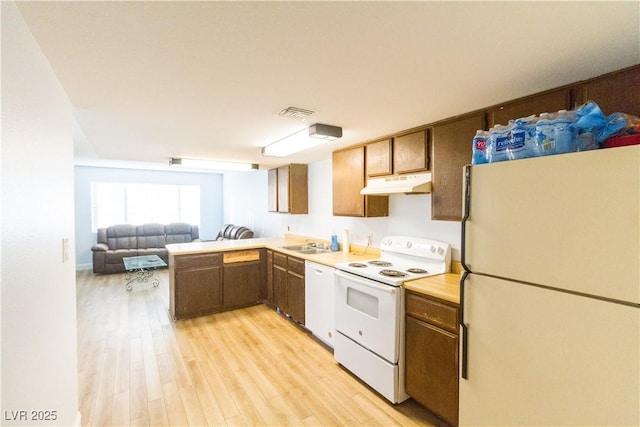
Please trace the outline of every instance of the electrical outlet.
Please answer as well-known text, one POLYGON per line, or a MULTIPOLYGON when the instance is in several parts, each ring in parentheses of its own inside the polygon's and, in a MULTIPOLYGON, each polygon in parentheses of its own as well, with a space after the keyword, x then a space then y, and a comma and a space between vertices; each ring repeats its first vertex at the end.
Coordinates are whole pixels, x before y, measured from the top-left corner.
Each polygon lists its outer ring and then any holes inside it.
POLYGON ((62 262, 64 263, 68 261, 69 257, 69 239, 70 238, 66 237, 62 239, 62 262))

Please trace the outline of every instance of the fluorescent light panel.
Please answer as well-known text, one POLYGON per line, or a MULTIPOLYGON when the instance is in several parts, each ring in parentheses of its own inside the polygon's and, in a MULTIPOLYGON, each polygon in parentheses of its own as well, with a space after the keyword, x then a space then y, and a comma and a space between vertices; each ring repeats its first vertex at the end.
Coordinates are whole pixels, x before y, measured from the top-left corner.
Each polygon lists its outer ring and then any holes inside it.
POLYGON ((239 171, 249 171, 258 169, 258 164, 233 162, 210 160, 200 159, 170 158, 169 165, 180 166, 185 168, 198 169, 218 170, 239 171))
POLYGON ((262 155, 272 157, 282 157, 317 146, 328 141, 334 140, 342 136, 342 128, 334 126, 321 124, 318 123, 279 140, 269 145, 262 148, 262 155))

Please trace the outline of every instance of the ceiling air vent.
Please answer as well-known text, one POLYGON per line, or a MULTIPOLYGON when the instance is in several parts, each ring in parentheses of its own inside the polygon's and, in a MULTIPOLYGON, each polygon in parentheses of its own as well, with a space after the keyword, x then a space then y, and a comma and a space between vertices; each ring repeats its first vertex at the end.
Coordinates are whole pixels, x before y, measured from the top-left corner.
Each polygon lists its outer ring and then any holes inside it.
POLYGON ((279 116, 283 117, 287 117, 300 120, 304 120, 311 115, 315 113, 315 111, 310 110, 297 107, 289 106, 278 113, 279 116))

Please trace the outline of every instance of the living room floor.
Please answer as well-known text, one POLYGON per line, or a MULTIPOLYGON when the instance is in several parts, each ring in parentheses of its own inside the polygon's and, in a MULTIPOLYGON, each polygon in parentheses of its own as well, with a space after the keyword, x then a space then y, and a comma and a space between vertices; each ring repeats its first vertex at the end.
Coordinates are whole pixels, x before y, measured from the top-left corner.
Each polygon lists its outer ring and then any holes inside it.
POLYGON ((336 363, 330 350, 301 328, 264 305, 175 322, 170 319, 168 312, 168 269, 156 271, 161 284, 156 289, 147 283, 135 283, 132 292, 126 292, 123 274, 95 275, 89 271, 78 271, 77 276, 77 297, 79 394, 82 425, 142 425, 203 426, 207 425, 334 426, 344 425, 433 426, 445 425, 411 399, 393 406, 336 363))

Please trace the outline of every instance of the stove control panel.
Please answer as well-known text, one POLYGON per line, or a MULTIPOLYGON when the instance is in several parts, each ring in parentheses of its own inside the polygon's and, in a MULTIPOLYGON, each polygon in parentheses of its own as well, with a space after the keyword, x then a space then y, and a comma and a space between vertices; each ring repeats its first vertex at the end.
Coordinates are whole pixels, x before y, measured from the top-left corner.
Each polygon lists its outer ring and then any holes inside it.
POLYGON ((450 261, 450 245, 444 242, 422 238, 403 236, 386 236, 382 239, 381 248, 383 252, 409 255, 446 261, 450 261))

